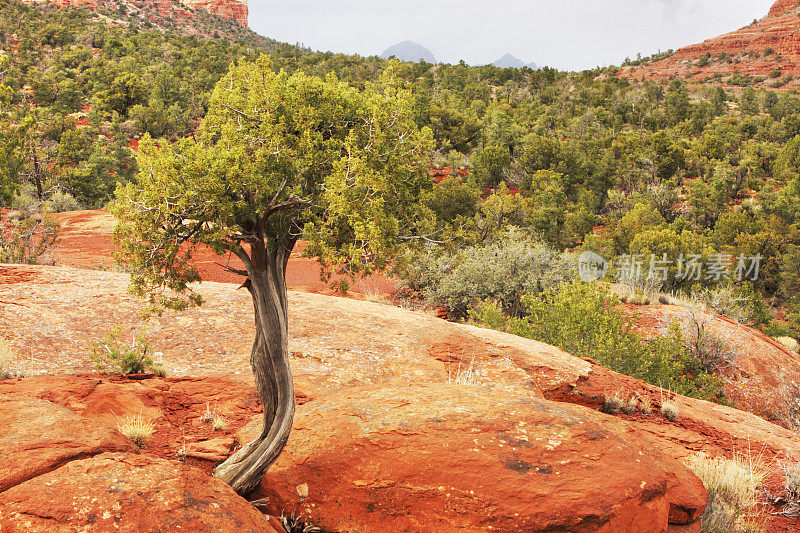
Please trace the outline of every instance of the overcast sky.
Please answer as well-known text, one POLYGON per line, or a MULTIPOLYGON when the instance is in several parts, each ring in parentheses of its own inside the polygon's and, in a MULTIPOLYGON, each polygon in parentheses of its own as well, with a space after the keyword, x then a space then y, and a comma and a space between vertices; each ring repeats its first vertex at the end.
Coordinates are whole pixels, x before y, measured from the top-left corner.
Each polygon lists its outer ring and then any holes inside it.
POLYGON ((489 63, 508 52, 527 62, 573 70, 620 63, 626 57, 684 46, 736 29, 765 16, 774 0, 392 0, 250 0, 250 26, 260 34, 290 43, 300 43, 317 50, 375 55, 399 41, 413 40, 430 49, 440 61, 454 63, 461 59, 471 64, 489 63))

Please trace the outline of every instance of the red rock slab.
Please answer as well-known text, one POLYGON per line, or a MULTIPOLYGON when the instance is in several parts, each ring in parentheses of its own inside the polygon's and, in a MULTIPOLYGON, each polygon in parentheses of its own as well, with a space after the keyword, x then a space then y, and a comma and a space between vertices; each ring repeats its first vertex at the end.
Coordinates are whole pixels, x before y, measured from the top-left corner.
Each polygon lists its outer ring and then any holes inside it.
MULTIPOLYGON (((444 384, 397 387, 360 388, 301 405, 286 450, 268 472, 258 495, 269 497, 270 512, 293 511, 326 529, 341 531, 570 531, 574 532, 623 531, 667 531, 673 499, 671 475, 690 480, 695 476, 678 462, 656 462, 643 447, 610 429, 612 418, 586 408, 508 393, 499 388, 444 384)), ((703 510, 707 497, 702 485, 690 482, 680 496, 685 510, 695 517, 703 510)))
POLYGON ((1 394, 0 399, 0 493, 30 479, 48 472, 69 461, 94 455, 107 451, 124 451, 132 448, 129 440, 115 430, 97 422, 81 417, 68 409, 48 401, 12 394, 1 394))
POLYGON ((153 532, 157 531, 228 532, 276 533, 267 518, 225 484, 196 469, 179 462, 128 453, 106 453, 95 457, 71 462, 58 469, 16 486, 0 495, 0 529, 5 532, 41 532, 52 533, 84 531, 153 532))

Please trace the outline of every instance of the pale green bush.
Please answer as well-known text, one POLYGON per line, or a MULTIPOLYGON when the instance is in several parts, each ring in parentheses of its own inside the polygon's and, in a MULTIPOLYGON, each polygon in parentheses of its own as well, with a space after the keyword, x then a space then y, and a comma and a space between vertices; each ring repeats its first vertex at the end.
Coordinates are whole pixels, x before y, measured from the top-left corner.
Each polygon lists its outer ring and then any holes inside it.
POLYGON ((504 312, 516 317, 524 312, 522 297, 526 294, 537 294, 554 288, 563 282, 576 278, 576 260, 568 254, 557 253, 543 244, 536 242, 520 229, 511 228, 496 242, 489 245, 469 247, 450 257, 436 256, 431 253, 420 258, 413 274, 414 281, 423 288, 430 299, 437 304, 449 306, 455 316, 466 317, 469 310, 489 299, 500 302, 504 312))

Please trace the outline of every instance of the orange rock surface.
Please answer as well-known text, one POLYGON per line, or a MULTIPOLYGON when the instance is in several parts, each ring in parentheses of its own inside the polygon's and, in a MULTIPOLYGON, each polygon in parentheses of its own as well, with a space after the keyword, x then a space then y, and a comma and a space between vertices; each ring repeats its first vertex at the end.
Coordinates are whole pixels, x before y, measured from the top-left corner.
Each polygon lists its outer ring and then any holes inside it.
POLYGON ((230 531, 253 533, 277 533, 267 518, 223 482, 210 478, 201 471, 181 463, 134 453, 105 453, 93 457, 72 461, 61 467, 16 486, 0 494, 0 527, 5 531, 23 531, 56 533, 82 531, 114 531, 134 533, 146 531, 166 531, 175 530, 199 532, 230 531))
POLYGON ((183 5, 197 9, 202 9, 216 15, 230 19, 235 20, 244 26, 248 26, 248 17, 249 13, 247 0, 179 0, 183 5))
MULTIPOLYGON (((679 462, 698 450, 717 457, 756 450, 768 466, 800 456, 800 435, 747 412, 675 395, 537 342, 380 304, 316 294, 290 292, 290 347, 299 408, 289 444, 260 491, 270 496, 269 513, 301 514, 330 529, 351 530, 390 524, 398 530, 471 530, 564 527, 593 530, 665 531, 668 523, 693 522, 706 500, 697 480, 679 462), (609 415, 599 412, 606 395, 618 392, 652 401, 652 414, 609 415), (673 423, 658 413, 660 402, 668 398, 678 406, 679 416, 673 423), (457 375, 472 368, 471 383, 458 382, 457 375), (621 525, 633 521, 654 525, 648 530, 621 525)), ((118 417, 141 413, 156 421, 157 435, 141 453, 174 460, 185 443, 196 451, 214 448, 214 456, 187 457, 186 462, 208 473, 233 436, 237 447, 260 429, 260 415, 247 357, 253 332, 250 298, 234 284, 204 283, 199 289, 207 301, 202 308, 152 318, 147 326, 154 348, 173 374, 193 377, 134 381, 93 375, 82 377, 64 373, 92 370, 85 345, 118 324, 125 331, 144 328, 140 312, 144 303, 126 294, 126 274, 44 266, 1 266, 0 271, 0 333, 20 355, 15 370, 50 374, 0 382, 0 396, 25 397, 56 404, 113 432, 118 417), (228 430, 214 433, 200 418, 209 405, 229 420, 228 430)))

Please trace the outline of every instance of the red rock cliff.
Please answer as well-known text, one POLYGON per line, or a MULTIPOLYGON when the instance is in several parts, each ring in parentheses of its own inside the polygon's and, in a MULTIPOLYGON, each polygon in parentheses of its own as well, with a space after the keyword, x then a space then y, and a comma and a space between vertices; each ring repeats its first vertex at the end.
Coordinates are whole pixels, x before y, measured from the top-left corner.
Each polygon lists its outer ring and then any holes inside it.
POLYGON ((181 3, 193 8, 202 9, 225 18, 235 20, 244 26, 248 26, 248 13, 249 15, 247 0, 180 0, 181 3))
POLYGON ((784 14, 788 11, 797 8, 798 4, 798 0, 777 0, 771 8, 768 16, 771 17, 779 16, 784 14))
MULTIPOLYGON (((182 4, 190 8, 201 9, 224 18, 234 20, 243 26, 248 27, 248 17, 249 13, 247 0, 177 0, 182 4)), ((34 3, 44 3, 48 2, 62 7, 77 6, 81 6, 98 7, 99 4, 97 0, 27 0, 34 3)), ((146 0, 146 2, 162 5, 171 4, 173 0, 146 0)), ((131 7, 135 8, 137 3, 140 4, 143 2, 134 2, 131 7)))
MULTIPOLYGON (((735 72, 747 75, 767 77, 761 82, 765 87, 774 85, 777 77, 800 74, 800 0, 776 0, 766 17, 736 31, 679 49, 673 56, 649 65, 623 69, 620 75, 643 79, 660 79, 674 77, 684 78, 695 81, 723 81, 735 72)), ((796 83, 790 83, 784 87, 798 88, 796 83)))

